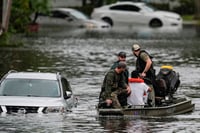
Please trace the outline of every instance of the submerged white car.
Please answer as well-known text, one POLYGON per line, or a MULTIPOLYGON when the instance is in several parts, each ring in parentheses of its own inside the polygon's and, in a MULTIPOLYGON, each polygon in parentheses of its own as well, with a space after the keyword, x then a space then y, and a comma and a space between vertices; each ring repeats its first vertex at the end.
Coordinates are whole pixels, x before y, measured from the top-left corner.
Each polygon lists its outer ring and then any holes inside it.
POLYGON ((42 113, 59 112, 63 113, 71 110, 72 106, 73 108, 77 102, 76 99, 73 94, 72 90, 68 81, 65 77, 62 76, 58 73, 52 73, 30 72, 22 72, 10 71, 1 79, 0 86, 0 113, 42 113))
POLYGON ((37 19, 37 23, 38 23, 42 26, 62 26, 63 28, 68 27, 87 28, 85 29, 92 30, 99 30, 110 29, 111 26, 103 21, 102 20, 100 21, 90 19, 88 16, 81 12, 75 9, 69 8, 53 8, 55 9, 51 9, 49 14, 39 14, 37 19))
POLYGON ((107 5, 97 8, 94 9, 91 16, 94 19, 99 20, 103 20, 113 26, 120 24, 127 25, 127 26, 132 25, 138 25, 136 24, 143 25, 148 25, 149 27, 153 27, 172 26, 182 26, 182 19, 180 15, 176 13, 166 11, 162 11, 156 10, 149 6, 144 3, 140 2, 118 2, 113 4, 107 5))

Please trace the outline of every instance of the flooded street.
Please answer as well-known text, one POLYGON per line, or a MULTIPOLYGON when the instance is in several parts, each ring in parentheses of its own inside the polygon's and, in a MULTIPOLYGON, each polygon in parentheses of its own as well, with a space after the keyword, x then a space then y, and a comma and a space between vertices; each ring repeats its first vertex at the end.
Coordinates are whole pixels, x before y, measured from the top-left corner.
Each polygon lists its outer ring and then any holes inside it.
POLYGON ((71 32, 61 31, 57 33, 53 33, 39 34, 31 37, 21 38, 25 44, 24 46, 11 48, 7 47, 0 47, 0 77, 11 69, 19 71, 59 72, 66 76, 70 82, 76 96, 79 100, 77 108, 74 108, 72 112, 64 114, 1 114, 0 119, 0 132, 59 132, 82 132, 86 133, 101 132, 125 132, 164 133, 173 132, 180 133, 184 132, 191 133, 200 131, 200 44, 200 39, 197 34, 194 27, 185 27, 182 31, 178 32, 164 33, 160 31, 151 34, 150 31, 120 33, 112 32, 100 33, 92 32, 82 33, 72 30, 71 32), (177 94, 186 96, 191 99, 194 104, 195 102, 195 110, 191 113, 180 115, 161 117, 140 118, 127 116, 123 117, 104 118, 98 117, 95 106, 98 102, 98 97, 103 79, 106 73, 117 58, 115 54, 121 51, 125 51, 127 54, 127 62, 130 73, 135 67, 135 58, 132 53, 131 48, 133 43, 139 42, 144 49, 152 55, 157 74, 161 65, 172 65, 175 71, 179 72, 181 81, 181 84, 177 92, 177 94))

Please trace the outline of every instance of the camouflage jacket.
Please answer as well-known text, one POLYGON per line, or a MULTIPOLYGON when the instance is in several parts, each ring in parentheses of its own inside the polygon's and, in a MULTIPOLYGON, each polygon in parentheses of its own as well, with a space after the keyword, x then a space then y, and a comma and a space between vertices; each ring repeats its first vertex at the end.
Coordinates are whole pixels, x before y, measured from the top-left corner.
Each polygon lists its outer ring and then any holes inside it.
MULTIPOLYGON (((123 73, 124 77, 126 83, 128 84, 129 72, 127 68, 123 73)), ((111 67, 111 69, 115 69, 118 65, 120 61, 119 60, 115 62, 114 63, 111 67)))
POLYGON ((112 98, 111 97, 111 93, 116 90, 120 88, 126 88, 127 84, 125 82, 123 73, 119 74, 113 69, 111 69, 106 75, 103 82, 102 89, 101 87, 100 99, 104 100, 112 98))

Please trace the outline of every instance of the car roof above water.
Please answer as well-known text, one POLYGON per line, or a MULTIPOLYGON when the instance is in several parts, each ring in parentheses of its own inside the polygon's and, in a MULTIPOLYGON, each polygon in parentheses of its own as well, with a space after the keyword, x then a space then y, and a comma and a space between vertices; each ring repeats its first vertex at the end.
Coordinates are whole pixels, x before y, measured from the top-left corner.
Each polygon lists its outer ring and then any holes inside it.
POLYGON ((67 12, 78 11, 72 8, 52 8, 52 10, 67 11, 67 12))
POLYGON ((11 80, 11 78, 26 79, 38 79, 53 80, 57 80, 57 74, 55 73, 47 73, 33 72, 16 72, 14 73, 9 73, 6 77, 6 79, 10 78, 11 80))
MULTIPOLYGON (((125 4, 138 6, 140 7, 145 5, 145 3, 143 2, 138 2, 124 1, 119 1, 117 2, 112 4, 106 5, 99 7, 100 9, 103 8, 108 8, 113 6, 122 5, 127 5, 125 4)), ((98 9, 98 8, 97 7, 97 9, 98 9)))
POLYGON ((124 4, 135 5, 139 6, 144 5, 146 4, 143 2, 138 2, 124 1, 120 1, 113 4, 124 4))

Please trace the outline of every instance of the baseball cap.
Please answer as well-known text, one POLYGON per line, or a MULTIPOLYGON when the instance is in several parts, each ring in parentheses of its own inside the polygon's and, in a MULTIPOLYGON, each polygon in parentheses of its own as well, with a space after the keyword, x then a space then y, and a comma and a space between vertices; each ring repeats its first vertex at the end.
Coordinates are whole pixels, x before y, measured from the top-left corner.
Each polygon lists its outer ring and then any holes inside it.
POLYGON ((140 49, 140 46, 137 44, 133 44, 132 49, 134 51, 136 51, 140 49))
POLYGON ((126 58, 126 53, 124 52, 120 52, 119 51, 118 56, 126 58))

